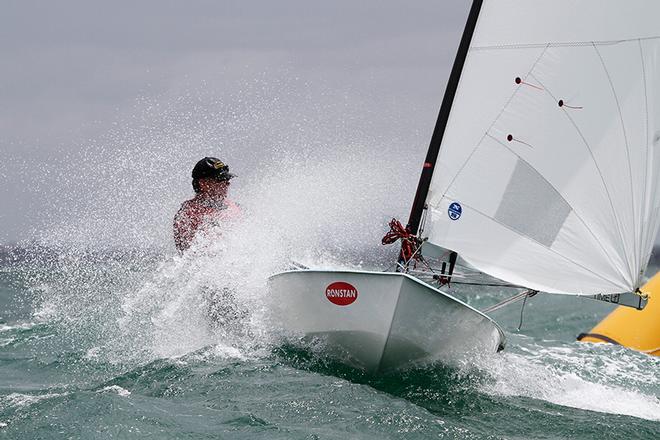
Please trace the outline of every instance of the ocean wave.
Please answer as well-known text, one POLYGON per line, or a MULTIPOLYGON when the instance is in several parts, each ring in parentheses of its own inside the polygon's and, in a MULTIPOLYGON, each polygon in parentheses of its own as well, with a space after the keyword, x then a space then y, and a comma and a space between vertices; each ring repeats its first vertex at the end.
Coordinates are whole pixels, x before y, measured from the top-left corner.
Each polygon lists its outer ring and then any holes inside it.
POLYGON ((126 397, 131 395, 130 391, 117 385, 112 385, 104 387, 103 388, 95 392, 100 393, 115 393, 120 396, 122 397, 126 397))
POLYGON ((0 332, 8 332, 18 330, 29 330, 33 328, 38 325, 40 324, 36 322, 23 322, 25 323, 20 323, 12 325, 6 324, 0 324, 0 332))
POLYGON ((504 353, 481 360, 478 365, 493 379, 480 384, 480 391, 497 396, 513 396, 533 398, 568 407, 605 413, 625 415, 660 422, 660 400, 653 394, 659 379, 648 372, 657 370, 660 360, 618 347, 591 347, 574 344, 554 347, 531 345, 520 347, 520 353, 504 353))
POLYGON ((69 393, 51 393, 36 395, 17 393, 12 393, 2 397, 0 397, 0 405, 3 409, 10 408, 25 408, 39 402, 58 397, 66 396, 69 393))

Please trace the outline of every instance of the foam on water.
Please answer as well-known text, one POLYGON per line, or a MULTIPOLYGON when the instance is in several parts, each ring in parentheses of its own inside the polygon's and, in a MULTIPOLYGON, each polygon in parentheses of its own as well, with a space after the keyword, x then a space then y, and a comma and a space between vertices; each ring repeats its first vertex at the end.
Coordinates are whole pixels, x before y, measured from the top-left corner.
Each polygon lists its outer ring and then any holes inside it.
POLYGON ((7 408, 24 408, 39 402, 57 397, 67 395, 63 393, 50 393, 38 395, 34 395, 18 393, 12 393, 0 398, 0 408, 4 409, 7 408))
POLYGON ((620 347, 601 345, 595 347, 579 345, 543 347, 529 342, 523 341, 518 353, 507 352, 479 360, 479 366, 493 379, 483 384, 482 391, 499 396, 519 396, 543 400, 559 405, 586 410, 625 415, 656 421, 660 421, 660 401, 654 392, 660 380, 655 373, 660 365, 659 359, 632 352, 620 347))
POLYGON ((131 395, 131 392, 117 385, 110 385, 112 386, 107 386, 97 391, 97 393, 108 393, 106 392, 115 393, 122 397, 127 397, 131 395))
POLYGON ((12 325, 4 324, 0 324, 0 332, 5 332, 19 330, 28 330, 34 327, 38 323, 30 322, 22 322, 24 323, 19 323, 12 325))

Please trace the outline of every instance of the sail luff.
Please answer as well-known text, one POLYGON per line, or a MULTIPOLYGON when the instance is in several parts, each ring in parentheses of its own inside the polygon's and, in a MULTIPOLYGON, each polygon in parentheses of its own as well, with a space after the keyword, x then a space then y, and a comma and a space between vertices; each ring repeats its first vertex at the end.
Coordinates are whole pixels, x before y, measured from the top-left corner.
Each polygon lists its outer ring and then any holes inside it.
MULTIPOLYGON (((646 71, 646 65, 644 59, 644 53, 641 40, 638 40, 641 68, 644 91, 644 103, 645 117, 644 121, 645 133, 645 157, 647 165, 644 169, 644 184, 641 202, 641 215, 640 240, 644 239, 647 233, 646 227, 649 227, 646 220, 648 215, 647 208, 647 200, 649 168, 649 152, 650 148, 649 141, 649 113, 648 90, 646 71)), ((639 253, 639 260, 641 264, 646 264, 644 261, 646 257, 646 250, 644 246, 640 246, 639 253)))
MULTIPOLYGON (((653 171, 655 162, 655 151, 653 147, 657 145, 659 140, 657 137, 660 133, 654 133, 654 128, 659 128, 649 119, 653 109, 653 100, 649 101, 649 94, 653 89, 653 84, 649 82, 653 77, 653 68, 657 61, 657 51, 648 54, 644 48, 643 39, 638 40, 642 70, 645 99, 644 105, 646 142, 645 160, 647 165, 644 169, 644 188, 642 200, 642 242, 648 244, 640 249, 640 261, 645 267, 648 263, 653 250, 653 245, 658 229, 658 212, 657 207, 653 205, 653 201, 659 199, 656 195, 660 184, 660 176, 656 174, 654 179, 653 171), (646 56, 652 57, 647 61, 646 56)), ((638 274, 640 279, 642 274, 638 274)))
POLYGON ((437 120, 419 180, 418 186, 409 217, 408 226, 412 234, 417 234, 436 163, 442 141, 448 121, 462 72, 483 3, 483 0, 474 0, 472 4, 449 79, 447 85, 437 120))

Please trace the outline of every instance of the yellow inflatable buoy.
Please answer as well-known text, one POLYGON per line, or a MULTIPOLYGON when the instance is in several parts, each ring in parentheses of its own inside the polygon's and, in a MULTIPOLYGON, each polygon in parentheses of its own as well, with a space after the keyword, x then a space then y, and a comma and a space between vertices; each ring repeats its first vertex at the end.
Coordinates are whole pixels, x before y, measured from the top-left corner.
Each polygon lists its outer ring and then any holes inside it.
POLYGON ((656 356, 660 356, 660 271, 654 277, 649 280, 641 290, 649 296, 648 302, 644 310, 637 310, 629 307, 619 306, 598 324, 588 333, 582 333, 577 337, 578 341, 587 342, 607 342, 620 345, 656 356))

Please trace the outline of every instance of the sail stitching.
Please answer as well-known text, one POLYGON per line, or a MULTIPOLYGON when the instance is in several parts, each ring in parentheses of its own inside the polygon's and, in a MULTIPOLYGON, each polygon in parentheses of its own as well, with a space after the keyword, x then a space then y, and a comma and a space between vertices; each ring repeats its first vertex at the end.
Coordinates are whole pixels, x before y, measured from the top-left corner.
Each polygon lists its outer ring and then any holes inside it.
MULTIPOLYGON (((540 173, 538 174, 573 211, 578 219, 590 233, 601 248, 611 264, 619 273, 624 279, 626 278, 625 274, 621 272, 618 266, 606 250, 601 242, 593 231, 585 221, 581 215, 565 197, 561 193, 557 188, 540 173)), ((490 134, 486 135, 506 149, 523 162, 533 169, 535 168, 522 157, 508 146, 490 134)), ((538 240, 533 240, 536 241, 541 244, 538 240)))
MULTIPOLYGON (((511 102, 515 97, 520 89, 518 86, 509 98, 499 113, 470 154, 454 177, 450 182, 442 196, 444 198, 458 177, 463 171, 478 149, 482 146, 483 140, 488 136, 503 146, 517 157, 531 167, 531 165, 507 146, 490 134, 491 129, 495 125, 511 102)), ((549 185, 572 210, 580 221, 594 238, 604 252, 613 267, 616 268, 620 275, 625 279, 626 277, 620 270, 618 266, 613 260, 609 253, 605 250, 604 246, 582 217, 574 208, 548 180, 543 176, 541 176, 545 182, 549 185)), ((540 83, 542 87, 546 87, 534 76, 533 71, 546 53, 549 46, 546 47, 535 61, 525 77, 525 79, 530 76, 540 83)), ((611 204, 613 210, 613 204, 611 204)))
MULTIPOLYGON (((543 57, 549 47, 576 46, 585 46, 590 45, 596 49, 615 96, 622 126, 624 123, 619 101, 610 76, 603 59, 595 45, 617 44, 628 41, 638 41, 641 47, 641 41, 660 39, 660 37, 649 37, 626 40, 591 42, 582 42, 578 44, 547 43, 543 45, 522 45, 510 46, 474 47, 469 50, 476 50, 502 48, 535 48, 544 47, 543 51, 530 70, 527 76, 535 77, 532 73, 538 63, 543 57)), ((463 174, 466 167, 471 161, 477 150, 481 147, 486 136, 492 137, 489 133, 515 97, 518 92, 517 88, 510 97, 486 132, 472 150, 467 158, 442 193, 443 199, 452 187, 459 176, 463 174)), ((614 216, 619 226, 617 228, 623 245, 625 246, 620 225, 622 224, 616 213, 609 189, 606 184, 601 170, 596 160, 592 149, 581 130, 571 116, 564 110, 567 117, 578 133, 587 148, 598 171, 614 216)), ((596 240, 609 260, 621 275, 626 278, 621 272, 620 267, 615 264, 610 254, 605 249, 602 243, 595 235, 581 216, 576 213, 578 218, 596 240)), ((624 128, 624 135, 626 143, 626 149, 630 174, 632 176, 628 138, 624 128)), ((648 125, 648 92, 646 91, 645 98, 647 102, 646 115, 648 125)), ((629 261, 625 261, 632 276, 633 271, 629 261)), ((649 153, 648 138, 649 134, 647 128, 647 158, 649 153)), ((647 86, 645 79, 645 90, 647 86)), ((644 68, 644 78, 646 73, 644 68)), ((501 144, 502 142, 495 140, 501 144)))
MULTIPOLYGON (((615 101, 620 120, 626 148, 626 156, 628 164, 628 168, 630 179, 630 183, 631 211, 633 223, 633 234, 636 239, 637 236, 637 225, 635 211, 635 197, 633 185, 633 181, 634 177, 632 171, 632 166, 630 156, 630 148, 619 98, 614 86, 612 78, 606 65, 601 53, 594 43, 593 47, 597 54, 601 62, 604 71, 608 79, 615 101)), ((637 260, 637 244, 636 240, 633 240, 633 251, 634 259, 637 260)), ((636 282, 637 276, 636 271, 631 270, 631 274, 636 282)), ((634 268, 639 267, 637 261, 634 261, 634 268)), ((624 240, 624 248, 626 242, 624 240)))
MULTIPOLYGON (((645 261, 647 265, 653 252, 653 245, 651 245, 649 250, 647 254, 645 256, 643 261, 645 261)), ((651 217, 658 218, 660 215, 660 206, 659 206, 652 210, 651 217)), ((657 223, 656 221, 653 228, 649 228, 649 230, 656 231, 657 229, 657 223)))
MULTIPOLYGON (((513 92, 498 114, 473 149, 469 155, 463 163, 447 186, 442 192, 442 197, 444 197, 451 188, 459 176, 463 171, 483 142, 486 137, 488 136, 490 131, 497 122, 521 88, 520 84, 513 92)), ((524 77, 525 81, 528 76, 529 77, 546 52, 548 48, 547 46, 540 54, 524 77)))
MULTIPOLYGON (((644 243, 649 242, 647 235, 648 235, 648 231, 644 231, 643 229, 646 224, 647 214, 648 171, 649 161, 649 120, 648 97, 648 92, 646 70, 643 53, 642 43, 640 39, 638 39, 638 43, 641 66, 642 66, 642 76, 644 89, 645 107, 645 116, 646 148, 645 157, 643 194, 641 203, 642 213, 641 225, 642 229, 639 236, 640 240, 644 237, 644 243)), ((639 253, 640 262, 638 264, 643 265, 647 264, 644 258, 643 250, 640 248, 639 253)), ((638 276, 642 274, 635 274, 638 276)))
POLYGON ((506 44, 482 46, 474 46, 470 47, 470 51, 480 51, 506 49, 529 49, 545 47, 580 47, 596 45, 602 46, 613 45, 635 41, 647 41, 660 39, 660 36, 650 36, 646 37, 625 39, 613 40, 589 41, 556 42, 519 44, 506 44))
MULTIPOLYGON (((659 207, 652 207, 652 202, 655 198, 655 194, 657 191, 657 174, 649 186, 648 182, 648 169, 654 162, 648 158, 651 151, 650 145, 651 141, 649 137, 650 119, 648 105, 648 87, 646 71, 646 64, 644 61, 644 57, 642 44, 642 40, 639 40, 640 56, 643 68, 643 72, 646 110, 646 157, 645 178, 643 206, 645 212, 644 219, 648 219, 657 218, 659 207), (649 198, 648 190, 650 185, 652 191, 647 207, 647 198, 649 198)), ((641 264, 647 265, 653 251, 652 236, 657 230, 657 221, 655 222, 650 222, 647 226, 646 232, 643 234, 644 242, 649 244, 648 250, 643 254, 639 254, 642 257, 641 264)))
MULTIPOLYGON (((621 225, 621 221, 616 213, 616 210, 613 203, 609 189, 606 183, 601 169, 596 160, 592 149, 581 130, 577 124, 571 116, 564 110, 567 117, 578 133, 588 150, 600 177, 614 217, 617 223, 617 230, 622 246, 624 241, 620 226, 621 225)), ((628 271, 632 273, 632 268, 629 264, 628 260, 624 259, 628 267, 628 271)), ((625 246, 624 248, 624 254, 625 252, 625 246)))
MULTIPOLYGON (((475 212, 497 223, 503 227, 517 234, 521 237, 535 243, 553 253, 559 257, 589 272, 598 278, 606 281, 613 285, 617 283, 612 282, 609 278, 590 269, 549 247, 531 237, 525 235, 520 231, 492 217, 470 205, 462 202, 462 205, 471 209, 475 212)), ((523 286, 528 288, 530 286, 523 286)))
MULTIPOLYGON (((612 198, 601 169, 598 163, 591 147, 589 143, 579 127, 568 111, 562 108, 563 112, 575 129, 585 145, 594 164, 597 170, 608 200, 614 218, 618 225, 620 225, 621 221, 616 212, 612 198)), ((541 80, 532 74, 530 75, 541 85, 552 100, 556 102, 557 98, 541 80)), ((617 226, 617 231, 623 245, 624 240, 620 226, 617 226)), ((629 264, 629 263, 626 259, 626 264, 631 276, 632 274, 632 269, 629 264)), ((614 262, 610 260, 615 267, 619 268, 614 262)), ((606 251, 606 255, 610 258, 609 254, 606 251)), ((620 274, 625 278, 626 278, 624 274, 620 274)), ((622 250, 625 252, 625 246, 622 250)))

